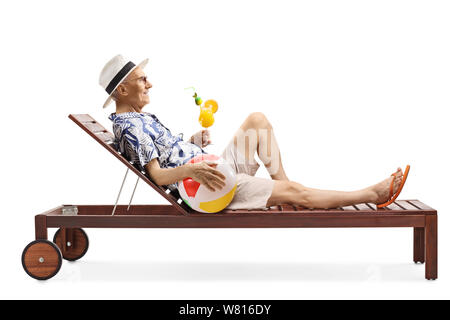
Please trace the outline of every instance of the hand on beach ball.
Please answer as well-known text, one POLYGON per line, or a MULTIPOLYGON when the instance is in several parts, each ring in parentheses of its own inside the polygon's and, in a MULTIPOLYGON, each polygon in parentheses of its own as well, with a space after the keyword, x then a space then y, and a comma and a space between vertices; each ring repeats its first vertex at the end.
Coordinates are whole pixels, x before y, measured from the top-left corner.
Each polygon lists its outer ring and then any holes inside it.
POLYGON ((213 213, 221 211, 229 205, 233 198, 236 190, 236 174, 232 168, 223 158, 210 154, 202 154, 190 160, 189 163, 195 163, 203 161, 213 161, 217 163, 216 170, 218 170, 226 177, 225 182, 225 186, 219 190, 211 191, 206 187, 191 178, 187 178, 178 182, 178 190, 183 201, 194 210, 205 213, 213 213))

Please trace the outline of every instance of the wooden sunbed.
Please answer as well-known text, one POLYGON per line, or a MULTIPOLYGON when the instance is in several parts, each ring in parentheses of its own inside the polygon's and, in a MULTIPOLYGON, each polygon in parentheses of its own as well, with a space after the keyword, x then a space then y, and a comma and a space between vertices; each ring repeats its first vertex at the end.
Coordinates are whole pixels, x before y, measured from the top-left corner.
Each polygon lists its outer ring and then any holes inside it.
POLYGON ((63 259, 74 261, 80 259, 87 251, 89 244, 88 238, 83 228, 319 228, 352 227, 412 227, 414 244, 413 261, 417 263, 425 263, 425 279, 437 280, 437 211, 418 200, 398 200, 387 207, 379 209, 374 205, 369 203, 333 209, 306 209, 298 206, 284 205, 272 207, 267 210, 224 210, 220 213, 208 214, 195 212, 181 200, 177 191, 172 192, 168 189, 154 184, 145 173, 140 171, 114 148, 114 136, 87 114, 68 115, 73 121, 124 164, 131 171, 169 201, 170 205, 116 205, 89 205, 63 205, 35 216, 35 240, 24 249, 22 256, 22 264, 26 272, 35 279, 43 280, 51 278, 59 271, 63 259), (52 242, 48 240, 47 228, 59 228, 54 237, 52 242))

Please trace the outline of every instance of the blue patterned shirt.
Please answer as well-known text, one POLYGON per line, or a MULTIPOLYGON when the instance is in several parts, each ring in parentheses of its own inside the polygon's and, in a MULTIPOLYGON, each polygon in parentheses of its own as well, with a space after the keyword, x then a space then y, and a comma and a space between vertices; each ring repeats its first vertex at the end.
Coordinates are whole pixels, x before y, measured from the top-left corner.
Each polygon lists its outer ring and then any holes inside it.
MULTIPOLYGON (((179 134, 175 136, 171 134, 170 130, 161 123, 156 116, 150 113, 145 113, 130 112, 117 114, 113 113, 108 117, 113 123, 113 130, 116 140, 116 144, 117 148, 127 159, 135 164, 140 171, 144 171, 145 165, 149 163, 152 159, 157 158, 161 168, 173 168, 184 164, 194 157, 202 153, 206 153, 203 149, 192 143, 183 141, 183 134, 179 134)), ((167 186, 172 190, 177 187, 177 183, 167 186)))

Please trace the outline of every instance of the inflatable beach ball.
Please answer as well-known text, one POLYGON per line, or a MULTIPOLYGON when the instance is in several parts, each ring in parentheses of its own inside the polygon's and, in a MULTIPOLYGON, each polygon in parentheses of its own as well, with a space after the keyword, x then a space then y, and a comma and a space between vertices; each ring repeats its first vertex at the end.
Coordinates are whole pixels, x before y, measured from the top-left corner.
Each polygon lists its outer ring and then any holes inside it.
POLYGON ((225 186, 220 190, 217 189, 213 192, 206 187, 191 178, 187 178, 178 183, 178 190, 185 203, 194 210, 201 212, 210 213, 218 212, 224 209, 233 199, 237 184, 236 183, 236 175, 234 171, 228 163, 224 159, 212 154, 203 154, 191 159, 188 163, 195 163, 203 161, 212 161, 218 163, 215 169, 218 170, 226 177, 225 182, 225 186))

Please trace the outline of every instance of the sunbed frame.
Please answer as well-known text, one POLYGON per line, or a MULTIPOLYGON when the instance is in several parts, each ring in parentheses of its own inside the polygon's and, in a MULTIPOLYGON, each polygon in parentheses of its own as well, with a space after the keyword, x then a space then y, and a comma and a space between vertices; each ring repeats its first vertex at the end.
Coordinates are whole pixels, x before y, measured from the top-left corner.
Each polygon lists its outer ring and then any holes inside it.
POLYGON ((87 114, 68 115, 73 121, 123 163, 134 173, 164 197, 171 205, 117 205, 118 197, 115 205, 62 205, 36 216, 35 221, 36 240, 30 243, 23 251, 22 262, 25 271, 33 278, 43 280, 53 277, 59 271, 63 259, 74 261, 81 258, 87 251, 89 242, 86 234, 82 228, 319 228, 352 227, 412 227, 414 245, 413 260, 417 263, 425 263, 425 278, 431 280, 437 279, 437 211, 417 200, 398 200, 387 207, 379 209, 374 205, 369 203, 332 209, 306 209, 298 206, 284 205, 272 207, 267 210, 224 210, 220 213, 210 214, 198 213, 189 208, 181 199, 177 191, 172 192, 168 189, 154 184, 145 172, 141 172, 114 148, 114 136, 87 114), (59 228, 54 237, 52 242, 48 241, 47 228, 59 228))

